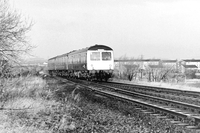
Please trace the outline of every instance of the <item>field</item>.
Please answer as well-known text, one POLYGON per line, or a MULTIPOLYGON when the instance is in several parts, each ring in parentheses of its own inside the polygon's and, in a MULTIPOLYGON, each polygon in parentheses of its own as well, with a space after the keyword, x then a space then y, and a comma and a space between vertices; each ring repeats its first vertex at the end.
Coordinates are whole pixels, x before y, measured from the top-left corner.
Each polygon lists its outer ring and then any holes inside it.
POLYGON ((176 127, 168 122, 166 121, 160 120, 136 110, 129 103, 125 103, 111 99, 96 97, 82 88, 65 80, 61 80, 49 77, 45 77, 47 78, 27 76, 28 77, 21 77, 16 79, 1 81, 2 85, 1 93, 0 132, 4 133, 62 133, 66 132, 73 133, 136 133, 150 133, 148 132, 172 133, 191 132, 185 130, 181 127, 176 127))

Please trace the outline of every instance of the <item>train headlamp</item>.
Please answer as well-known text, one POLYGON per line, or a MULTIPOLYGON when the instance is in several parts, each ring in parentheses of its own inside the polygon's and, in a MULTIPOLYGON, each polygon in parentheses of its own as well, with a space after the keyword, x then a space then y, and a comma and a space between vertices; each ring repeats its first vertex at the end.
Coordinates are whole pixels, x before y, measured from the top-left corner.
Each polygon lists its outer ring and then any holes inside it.
POLYGON ((91 63, 91 68, 94 69, 93 63, 92 65, 91 63))
POLYGON ((112 67, 111 63, 110 65, 109 63, 109 69, 113 68, 112 67))

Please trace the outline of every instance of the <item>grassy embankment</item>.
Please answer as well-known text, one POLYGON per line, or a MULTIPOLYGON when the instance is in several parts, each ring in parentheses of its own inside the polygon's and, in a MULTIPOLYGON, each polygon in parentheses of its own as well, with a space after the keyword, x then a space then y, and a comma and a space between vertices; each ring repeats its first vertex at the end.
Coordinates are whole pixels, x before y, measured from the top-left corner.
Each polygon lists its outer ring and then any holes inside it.
POLYGON ((165 133, 169 132, 173 133, 178 132, 182 132, 182 129, 176 127, 165 121, 159 120, 154 117, 151 117, 147 114, 143 114, 136 110, 131 106, 125 103, 114 100, 103 98, 95 98, 88 92, 83 91, 80 87, 66 81, 56 80, 58 79, 50 78, 43 79, 40 77, 20 77, 20 78, 9 81, 2 83, 1 93, 0 132, 10 133, 12 132, 21 133, 25 132, 36 133, 62 132, 83 133, 142 133, 156 132, 165 133))

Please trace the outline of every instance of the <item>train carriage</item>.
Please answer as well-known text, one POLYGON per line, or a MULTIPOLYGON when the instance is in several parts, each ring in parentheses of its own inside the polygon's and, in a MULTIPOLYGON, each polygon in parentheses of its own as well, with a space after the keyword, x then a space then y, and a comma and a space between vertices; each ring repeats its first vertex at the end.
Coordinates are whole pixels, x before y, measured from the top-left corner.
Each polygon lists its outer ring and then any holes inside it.
POLYGON ((52 74, 60 75, 64 76, 73 77, 79 78, 92 79, 106 80, 111 77, 114 69, 114 58, 113 51, 110 47, 103 45, 95 45, 90 47, 78 50, 75 50, 65 54, 54 57, 48 60, 48 65, 49 73, 52 74))

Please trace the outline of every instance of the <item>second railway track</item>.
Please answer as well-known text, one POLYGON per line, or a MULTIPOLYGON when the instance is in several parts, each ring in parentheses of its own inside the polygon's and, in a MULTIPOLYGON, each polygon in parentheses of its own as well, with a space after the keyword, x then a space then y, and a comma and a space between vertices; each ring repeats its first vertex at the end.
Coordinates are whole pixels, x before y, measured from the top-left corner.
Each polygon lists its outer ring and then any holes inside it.
POLYGON ((199 103, 195 101, 199 99, 200 97, 200 93, 196 93, 188 91, 184 91, 184 92, 179 90, 165 89, 157 87, 153 87, 143 86, 128 84, 108 82, 93 82, 78 80, 72 80, 72 81, 77 83, 81 86, 90 90, 99 95, 100 95, 125 101, 130 102, 135 106, 135 108, 140 110, 144 113, 149 113, 147 114, 153 115, 160 119, 164 119, 176 125, 185 127, 188 129, 200 130, 200 108, 199 103), (185 99, 191 99, 189 100, 184 101, 186 100, 185 99))

